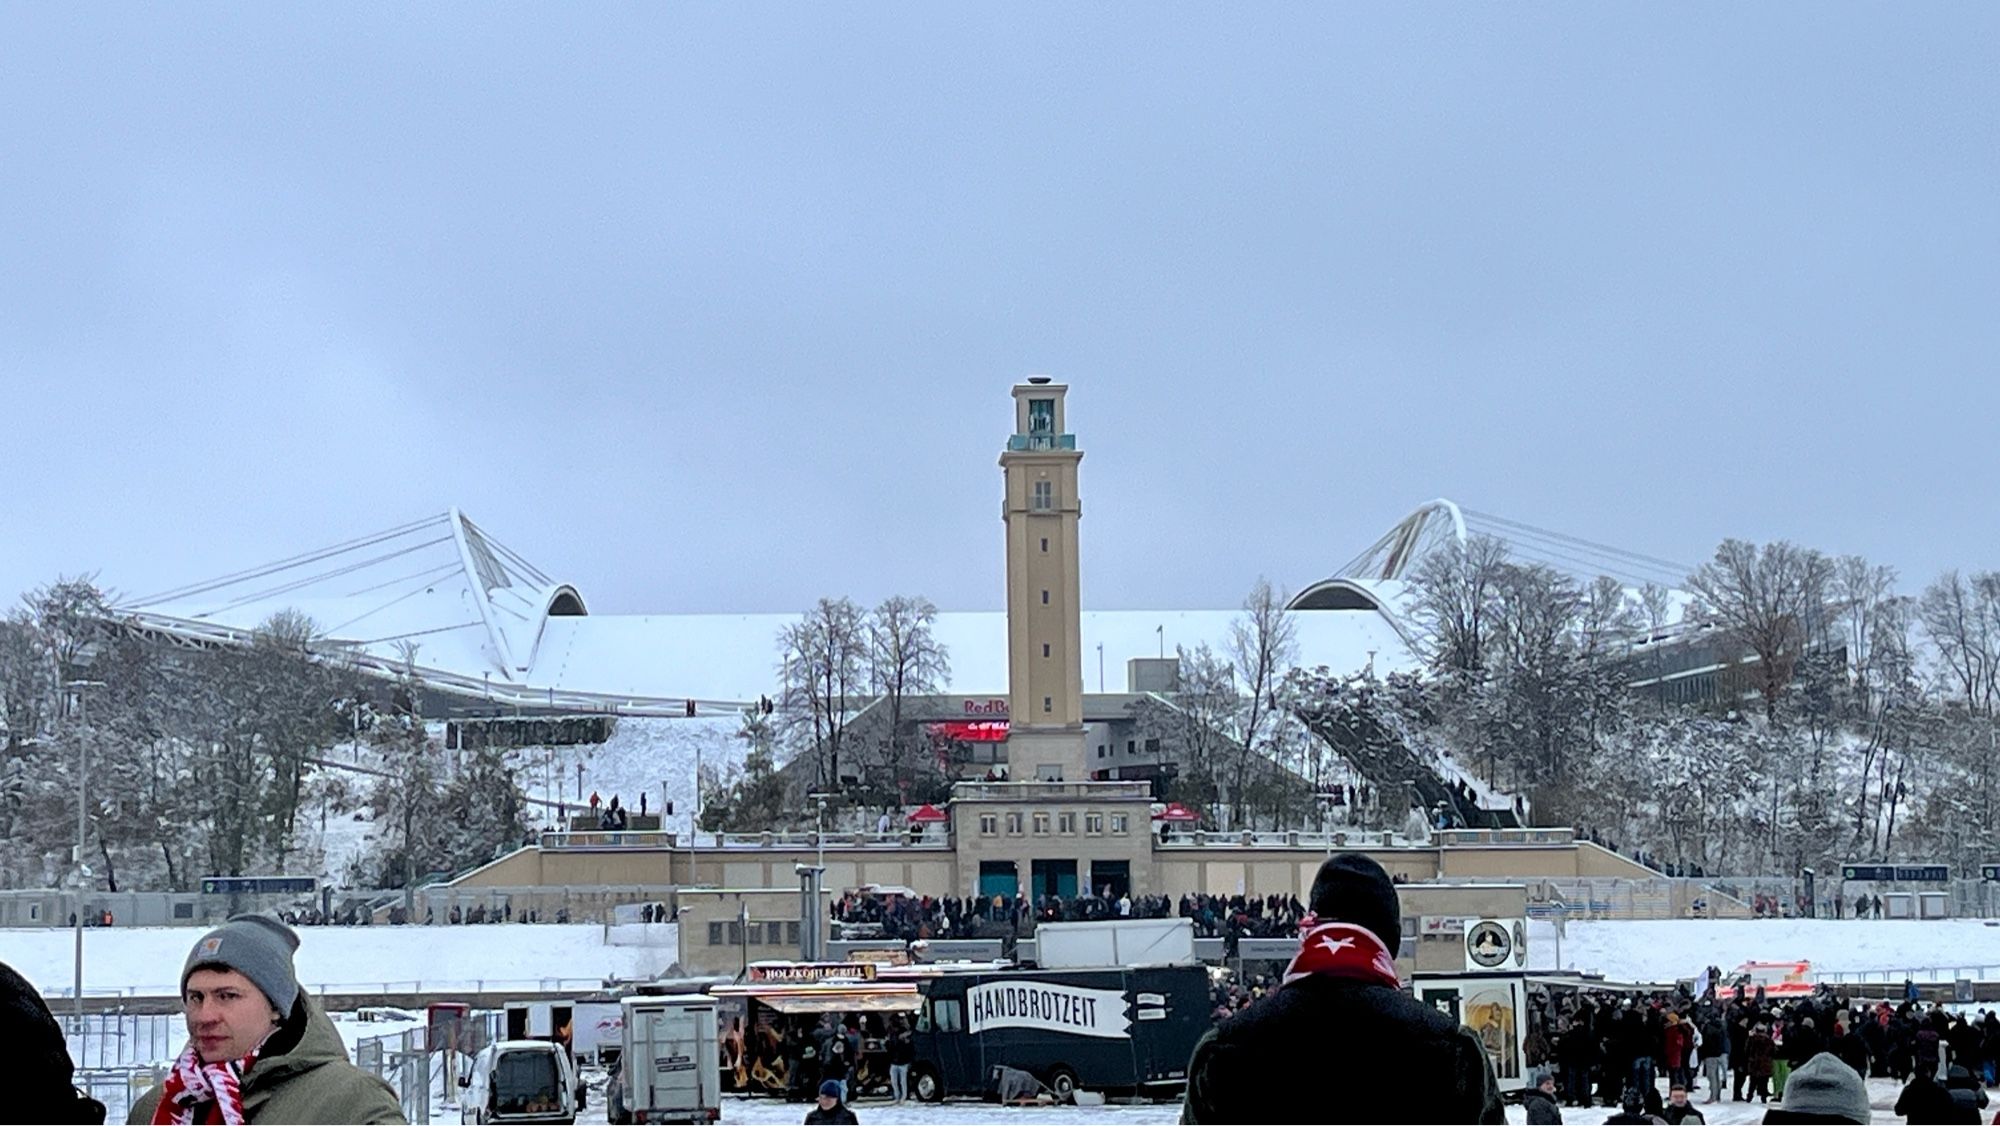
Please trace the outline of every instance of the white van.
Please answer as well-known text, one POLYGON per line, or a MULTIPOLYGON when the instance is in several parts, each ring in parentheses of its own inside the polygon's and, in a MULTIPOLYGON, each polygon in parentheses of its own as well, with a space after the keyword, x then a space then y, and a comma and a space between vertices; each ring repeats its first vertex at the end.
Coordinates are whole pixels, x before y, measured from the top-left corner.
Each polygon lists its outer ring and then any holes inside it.
POLYGON ((579 1108, 578 1085, 568 1054, 556 1043, 534 1040, 507 1040, 489 1045, 476 1056, 468 1074, 459 1081, 465 1092, 461 1100, 462 1123, 574 1123, 579 1108))

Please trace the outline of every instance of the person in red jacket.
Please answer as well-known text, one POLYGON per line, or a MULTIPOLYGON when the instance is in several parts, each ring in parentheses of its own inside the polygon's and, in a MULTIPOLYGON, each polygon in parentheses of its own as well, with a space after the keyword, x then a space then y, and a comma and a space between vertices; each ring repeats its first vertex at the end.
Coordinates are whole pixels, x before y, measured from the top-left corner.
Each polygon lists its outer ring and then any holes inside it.
POLYGON ((1692 1078, 1693 1038, 1692 1025, 1670 1011, 1665 1018, 1663 1053, 1670 1085, 1678 1085, 1684 1089, 1691 1085, 1692 1078))

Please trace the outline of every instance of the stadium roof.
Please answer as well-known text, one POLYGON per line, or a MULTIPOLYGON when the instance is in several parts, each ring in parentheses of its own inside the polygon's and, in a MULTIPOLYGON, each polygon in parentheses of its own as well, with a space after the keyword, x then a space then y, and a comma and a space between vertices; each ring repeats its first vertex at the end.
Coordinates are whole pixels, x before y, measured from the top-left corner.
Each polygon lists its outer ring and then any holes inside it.
MULTIPOLYGON (((590 615, 579 587, 546 574, 456 510, 224 576, 120 603, 116 610, 131 627, 181 644, 241 644, 276 613, 293 610, 311 617, 326 646, 385 676, 412 666, 433 686, 458 695, 526 706, 682 715, 690 699, 701 714, 726 714, 778 689, 779 631, 798 617, 786 614, 590 615)), ((1300 665, 1344 672, 1409 669, 1417 662, 1401 610, 1407 576, 1423 555, 1489 526, 1521 557, 1568 560, 1567 570, 1607 573, 1640 581, 1664 581, 1676 565, 1464 511, 1442 499, 1421 507, 1334 576, 1306 588, 1290 603, 1300 665)), ((1125 661, 1205 645, 1222 652, 1239 610, 1083 611, 1081 622, 1085 691, 1121 691, 1126 686, 1125 661)), ((933 628, 951 663, 945 694, 1004 695, 1008 687, 1005 613, 997 611, 941 612, 933 628)))
MULTIPOLYGON (((310 616, 326 646, 383 675, 411 665, 433 686, 505 704, 613 710, 633 714, 683 714, 689 699, 703 715, 730 711, 778 690, 779 632, 796 614, 590 615, 579 589, 542 571, 455 511, 198 583, 126 601, 114 609, 131 627, 182 644, 240 644, 282 610, 310 616)), ((1086 689, 1123 690, 1126 661, 1205 644, 1221 652, 1238 610, 1167 610, 1163 611, 1086 611, 1080 616, 1086 689)), ((1301 664, 1355 672, 1372 662, 1381 671, 1409 667, 1415 660, 1393 617, 1366 611, 1359 614, 1293 614, 1301 664)), ((1000 611, 940 612, 934 628, 952 666, 944 693, 1005 695, 1007 688, 1006 615, 1000 611)))

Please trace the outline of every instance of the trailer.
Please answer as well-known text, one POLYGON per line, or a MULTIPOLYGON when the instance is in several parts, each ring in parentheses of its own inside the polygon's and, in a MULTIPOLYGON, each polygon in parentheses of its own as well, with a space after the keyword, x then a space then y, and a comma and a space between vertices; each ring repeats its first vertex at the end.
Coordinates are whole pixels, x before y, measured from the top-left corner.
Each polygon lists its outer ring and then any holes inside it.
POLYGON ((698 994, 628 997, 621 1001, 621 1045, 616 1095, 611 1112, 614 1121, 641 1123, 706 1123, 719 1121, 721 1092, 718 1052, 717 1004, 712 998, 698 994))

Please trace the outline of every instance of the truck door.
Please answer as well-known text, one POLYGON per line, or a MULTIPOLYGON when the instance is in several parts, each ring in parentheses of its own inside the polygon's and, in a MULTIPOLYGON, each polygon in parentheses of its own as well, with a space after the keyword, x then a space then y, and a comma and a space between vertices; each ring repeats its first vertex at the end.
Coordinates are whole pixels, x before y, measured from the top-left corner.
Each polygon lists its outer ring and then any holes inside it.
MULTIPOLYGON (((964 995, 962 989, 937 988, 917 1014, 916 1033, 918 1064, 932 1068, 942 1089, 936 1096, 983 1093, 986 1087, 979 1047, 965 1029, 964 995)), ((919 1092, 924 1085, 920 1078, 912 1078, 919 1092)))

